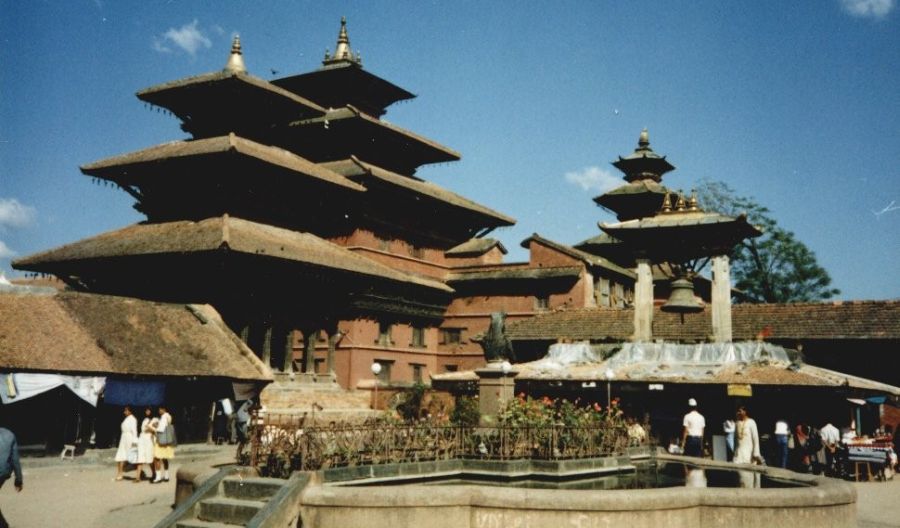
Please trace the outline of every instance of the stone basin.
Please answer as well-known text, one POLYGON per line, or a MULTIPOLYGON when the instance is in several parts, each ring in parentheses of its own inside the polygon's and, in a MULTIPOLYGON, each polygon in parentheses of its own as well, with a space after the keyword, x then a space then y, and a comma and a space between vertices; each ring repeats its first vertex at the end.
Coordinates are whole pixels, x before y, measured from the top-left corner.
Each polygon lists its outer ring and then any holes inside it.
POLYGON ((626 457, 561 461, 517 461, 451 460, 322 470, 301 495, 303 527, 354 526, 379 527, 418 526, 427 528, 588 527, 620 526, 629 528, 687 526, 692 528, 708 526, 788 526, 845 527, 856 526, 856 491, 849 483, 820 476, 800 474, 778 468, 734 464, 645 452, 626 457), (491 472, 501 481, 529 478, 552 479, 554 474, 563 479, 634 471, 634 464, 651 461, 658 464, 682 463, 713 470, 741 470, 741 482, 759 482, 757 476, 796 485, 776 488, 670 487, 651 489, 586 490, 501 487, 487 483, 478 485, 439 485, 431 480, 478 474, 480 480, 491 472))

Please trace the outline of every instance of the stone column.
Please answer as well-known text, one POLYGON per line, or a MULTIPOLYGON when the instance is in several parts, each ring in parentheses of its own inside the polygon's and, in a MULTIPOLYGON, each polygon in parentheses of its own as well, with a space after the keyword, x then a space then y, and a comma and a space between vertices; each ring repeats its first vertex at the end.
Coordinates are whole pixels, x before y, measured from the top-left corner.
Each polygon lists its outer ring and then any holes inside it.
POLYGON ((502 362, 496 361, 490 363, 485 367, 475 371, 479 378, 479 409, 481 417, 479 426, 492 426, 497 424, 497 417, 508 401, 515 397, 514 379, 518 372, 510 369, 506 371, 502 368, 502 362))
POLYGON ((713 342, 732 342, 731 290, 729 257, 725 255, 720 255, 712 258, 711 314, 712 320, 713 342))
POLYGON ((335 356, 337 343, 340 337, 340 335, 336 329, 328 334, 328 348, 326 360, 327 370, 330 375, 334 376, 335 372, 335 356))
POLYGON ((638 342, 650 342, 652 339, 652 323, 654 302, 653 295, 653 280, 650 261, 646 259, 637 259, 637 279, 634 292, 634 332, 633 341, 638 342))

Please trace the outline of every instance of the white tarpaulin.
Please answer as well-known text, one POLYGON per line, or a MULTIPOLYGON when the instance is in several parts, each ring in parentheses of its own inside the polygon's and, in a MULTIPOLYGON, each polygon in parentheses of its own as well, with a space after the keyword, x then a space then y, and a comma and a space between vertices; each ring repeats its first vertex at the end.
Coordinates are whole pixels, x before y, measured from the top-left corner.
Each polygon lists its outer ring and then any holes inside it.
POLYGON ((106 381, 105 377, 69 376, 54 374, 13 373, 11 374, 3 374, 4 382, 0 390, 0 398, 3 404, 12 404, 38 395, 61 386, 65 386, 82 399, 92 405, 96 407, 99 396, 102 391, 106 381))

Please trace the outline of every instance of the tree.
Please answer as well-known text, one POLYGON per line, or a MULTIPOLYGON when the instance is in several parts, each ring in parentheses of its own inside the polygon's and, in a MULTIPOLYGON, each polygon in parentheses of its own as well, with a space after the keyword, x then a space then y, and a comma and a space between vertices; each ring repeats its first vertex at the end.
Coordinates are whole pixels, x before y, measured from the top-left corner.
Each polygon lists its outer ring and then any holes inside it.
POLYGON ((748 221, 763 230, 763 236, 745 240, 734 248, 731 255, 731 269, 736 288, 744 292, 745 300, 751 302, 779 303, 820 301, 838 295, 841 291, 831 287, 831 279, 827 271, 818 264, 814 253, 791 232, 781 228, 771 216, 771 211, 751 197, 738 196, 725 182, 704 180, 697 189, 700 206, 706 210, 713 211, 730 216, 747 215, 748 221))

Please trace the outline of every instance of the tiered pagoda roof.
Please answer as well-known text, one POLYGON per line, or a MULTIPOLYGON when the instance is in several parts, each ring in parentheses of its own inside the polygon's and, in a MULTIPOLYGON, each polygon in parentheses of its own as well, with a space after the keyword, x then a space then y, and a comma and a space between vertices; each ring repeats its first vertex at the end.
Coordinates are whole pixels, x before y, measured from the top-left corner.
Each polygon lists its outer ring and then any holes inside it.
POLYGON ((342 18, 336 49, 333 55, 327 52, 321 69, 307 73, 286 77, 272 81, 276 85, 292 92, 313 99, 326 108, 338 108, 348 105, 353 106, 370 115, 379 117, 385 113, 387 107, 396 102, 415 98, 413 94, 363 69, 361 55, 352 51, 346 27, 346 19, 342 18))
POLYGON ((651 149, 648 131, 644 128, 639 137, 638 146, 633 153, 626 157, 621 157, 612 164, 623 173, 626 184, 594 198, 597 204, 615 213, 619 220, 628 220, 653 215, 660 209, 663 197, 669 191, 660 183, 664 174, 675 169, 664 156, 660 156, 651 149))

